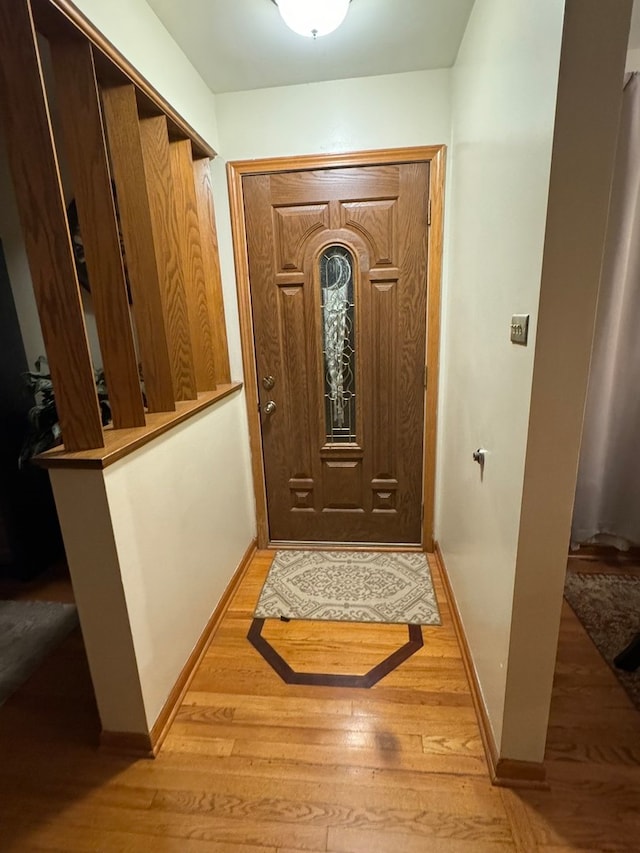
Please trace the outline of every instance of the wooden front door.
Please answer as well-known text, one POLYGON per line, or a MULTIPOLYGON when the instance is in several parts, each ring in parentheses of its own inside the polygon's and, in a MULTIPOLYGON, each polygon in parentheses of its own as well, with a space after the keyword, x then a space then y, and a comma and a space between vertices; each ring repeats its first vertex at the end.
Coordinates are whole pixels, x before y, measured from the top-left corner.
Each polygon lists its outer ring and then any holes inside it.
POLYGON ((243 187, 270 540, 301 541, 419 543, 421 539, 427 279, 429 163, 415 163, 245 175, 243 187))

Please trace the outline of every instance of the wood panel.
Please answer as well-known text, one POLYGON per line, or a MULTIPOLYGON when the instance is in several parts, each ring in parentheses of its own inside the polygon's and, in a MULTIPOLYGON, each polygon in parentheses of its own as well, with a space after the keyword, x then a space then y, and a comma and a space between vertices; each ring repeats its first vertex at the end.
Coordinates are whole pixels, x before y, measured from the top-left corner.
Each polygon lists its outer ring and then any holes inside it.
POLYGON ((339 202, 352 197, 360 200, 388 198, 392 199, 397 197, 399 186, 399 172, 395 165, 387 166, 370 166, 365 168, 333 169, 324 173, 311 171, 307 173, 310 179, 307 188, 302 188, 295 172, 277 173, 271 177, 272 204, 277 207, 291 205, 317 204, 334 200, 339 202), (321 196, 313 187, 312 177, 324 175, 321 196))
POLYGON ((397 340, 406 342, 406 349, 397 353, 396 397, 399 421, 397 449, 398 468, 396 476, 400 483, 409 481, 412 485, 398 496, 398 515, 406 519, 415 518, 418 527, 422 527, 423 478, 413 479, 414 465, 420 465, 423 459, 425 434, 425 414, 424 373, 427 323, 434 322, 427 313, 427 276, 429 247, 427 230, 430 175, 429 162, 405 164, 401 167, 398 212, 398 263, 402 277, 420 282, 416 288, 398 288, 397 320, 396 332, 397 340), (410 362, 405 355, 413 349, 422 356, 410 362))
POLYGON ((440 312, 443 245, 443 223, 445 168, 445 148, 441 147, 430 162, 429 203, 430 218, 428 256, 428 295, 426 362, 428 375, 425 377, 427 382, 425 414, 425 448, 423 502, 423 544, 426 550, 433 551, 434 545, 433 534, 434 516, 438 403, 440 332, 440 312))
POLYGON ((51 54, 58 95, 57 106, 64 132, 66 152, 72 178, 105 374, 114 427, 121 428, 144 426, 145 420, 120 243, 119 234, 104 136, 99 98, 91 48, 88 42, 83 40, 51 41, 51 54))
POLYGON ((227 175, 232 222, 234 263, 238 285, 238 307, 242 345, 243 368, 245 379, 245 393, 249 431, 252 477, 256 507, 256 522, 258 547, 266 547, 270 539, 267 514, 267 504, 263 454, 262 450, 256 357, 253 333, 253 320, 250 293, 247 248, 247 235, 245 218, 243 180, 241 172, 235 172, 233 164, 227 163, 227 175))
POLYGON ((140 119, 139 126, 143 160, 150 208, 157 268, 165 316, 165 328, 167 332, 175 397, 176 401, 195 399, 197 391, 186 294, 176 210, 166 117, 162 116, 140 119))
POLYGON ((329 205, 309 205, 303 206, 274 208, 274 225, 277 256, 276 264, 277 272, 302 271, 303 250, 306 240, 316 231, 329 227, 329 205))
POLYGON ((322 474, 322 507, 323 511, 332 510, 342 510, 364 512, 363 501, 363 490, 362 459, 324 459, 322 474))
POLYGON ((43 335, 56 395, 56 404, 64 439, 70 448, 77 450, 99 447, 103 444, 101 421, 77 278, 67 222, 66 213, 35 33, 29 3, 3 0, 0 4, 0 103, 8 156, 43 335))
POLYGON ((133 297, 133 310, 144 380, 148 411, 152 412, 175 411, 175 401, 166 327, 155 250, 150 206, 146 183, 135 92, 133 85, 119 87, 102 89, 104 116, 120 215, 127 269, 133 297))
MULTIPOLYGON (((264 336, 257 346, 256 358, 250 369, 253 374, 253 387, 252 392, 259 415, 262 435, 267 436, 279 425, 264 410, 262 403, 272 399, 286 417, 286 386, 283 381, 283 360, 278 333, 264 336), (277 381, 266 396, 261 380, 270 375, 277 381)), ((244 179, 243 192, 247 192, 245 208, 246 234, 261 235, 255 247, 251 264, 253 281, 257 275, 266 285, 275 272, 274 254, 272 250, 273 240, 273 220, 263 220, 260 212, 269 207, 270 188, 269 175, 251 175, 244 179)), ((276 290, 265 286, 261 291, 261 298, 243 305, 244 312, 255 317, 263 313, 281 318, 276 290)), ((271 476, 276 477, 282 472, 280 484, 282 497, 288 495, 285 459, 273 457, 271 461, 265 458, 264 463, 266 467, 272 466, 271 476)), ((252 459, 258 462, 259 476, 264 483, 265 475, 261 465, 262 445, 260 435, 257 444, 252 440, 252 459)), ((243 250, 246 253, 246 244, 243 250)))
POLYGON ((197 207, 191 144, 187 139, 170 143, 171 174, 173 183, 178 237, 178 248, 181 254, 181 265, 183 272, 197 391, 213 390, 216 386, 216 375, 211 318, 211 309, 208 302, 208 292, 203 264, 201 235, 197 207))
POLYGON ((114 430, 107 426, 104 431, 104 447, 92 450, 71 452, 63 446, 58 447, 37 456, 34 461, 42 467, 77 468, 101 469, 107 467, 139 449, 156 438, 242 388, 242 383, 218 385, 214 391, 201 392, 196 400, 177 402, 174 411, 147 414, 145 427, 114 430))
POLYGON ((275 282, 279 287, 288 288, 302 287, 304 283, 304 275, 302 271, 289 271, 287 272, 280 272, 275 274, 274 278, 275 282))
MULTIPOLYGON (((253 559, 199 667, 156 761, 135 761, 95 750, 99 724, 79 631, 56 649, 31 680, 2 707, 0 734, 0 820, 3 850, 139 850, 153 848, 220 853, 286 853, 304 850, 392 853, 411 851, 443 853, 575 853, 637 850, 638 824, 639 716, 569 608, 563 607, 547 761, 552 790, 514 791, 492 787, 488 782, 480 737, 444 590, 437 569, 433 579, 444 622, 441 627, 423 628, 425 647, 370 690, 285 685, 245 639, 272 554, 261 552, 253 559), (611 694, 607 709, 590 690, 594 683, 606 684, 611 694)), ((293 664, 340 673, 373 664, 407 632, 403 626, 300 622, 273 623, 268 636, 293 664)))
POLYGON ((283 371, 284 394, 289 403, 287 414, 289 419, 288 432, 290 439, 289 451, 290 455, 290 468, 293 473, 289 481, 289 487, 292 491, 292 508, 312 508, 315 504, 315 497, 312 461, 309 449, 309 438, 312 434, 311 415, 308 405, 309 393, 309 379, 306 362, 298 359, 297 354, 305 351, 306 330, 303 287, 299 286, 294 288, 279 288, 279 307, 283 339, 283 371))
POLYGON ((195 160, 193 165, 197 210, 200 229, 202 256, 208 304, 210 309, 212 330, 212 342, 214 355, 215 379, 216 383, 229 383, 231 379, 223 297, 213 196, 208 159, 195 160))
POLYGON ((311 478, 301 478, 291 477, 288 482, 290 491, 291 509, 294 510, 313 511, 315 508, 315 481, 311 478))
POLYGON ((372 323, 372 335, 368 365, 368 380, 377 389, 376 404, 372 413, 373 426, 372 437, 372 471, 374 480, 389 480, 396 477, 394 449, 396 445, 397 437, 396 407, 393 392, 398 380, 398 367, 396 356, 395 334, 398 327, 398 286, 397 281, 371 283, 369 294, 372 323))
POLYGON ((240 161, 231 161, 232 170, 244 174, 272 173, 332 168, 360 167, 374 165, 398 164, 421 161, 432 161, 444 149, 441 144, 431 146, 423 146, 383 149, 358 150, 334 154, 316 154, 263 158, 240 161))
POLYGON ((372 249, 371 267, 397 265, 397 215, 398 207, 396 201, 392 200, 361 202, 341 205, 343 226, 348 225, 360 231, 367 240, 372 249))

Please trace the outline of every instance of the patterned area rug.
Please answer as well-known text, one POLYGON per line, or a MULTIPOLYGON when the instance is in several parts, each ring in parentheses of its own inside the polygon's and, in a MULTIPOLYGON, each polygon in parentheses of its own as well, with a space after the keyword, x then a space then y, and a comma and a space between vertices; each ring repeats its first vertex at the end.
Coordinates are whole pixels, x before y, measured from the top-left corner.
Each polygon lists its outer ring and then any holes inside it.
POLYGON ((432 625, 442 624, 426 556, 420 553, 380 552, 302 551, 287 550, 277 552, 265 582, 254 614, 255 618, 279 618, 313 620, 432 625))
POLYGON ((76 605, 63 603, 35 601, 0 601, 0 705, 29 678, 43 659, 78 623, 76 605))
POLYGON ((640 576, 568 572, 565 587, 565 597, 587 631, 592 640, 615 674, 636 706, 640 711, 640 670, 626 672, 615 667, 613 660, 627 645, 640 629, 640 576))

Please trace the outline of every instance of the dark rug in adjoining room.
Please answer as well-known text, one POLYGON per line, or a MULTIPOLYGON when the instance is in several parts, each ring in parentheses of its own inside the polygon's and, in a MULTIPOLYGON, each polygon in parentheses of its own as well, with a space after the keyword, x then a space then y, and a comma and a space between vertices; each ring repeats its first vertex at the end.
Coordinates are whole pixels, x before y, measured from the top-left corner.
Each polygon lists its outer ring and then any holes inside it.
POLYGON ((78 624, 77 610, 74 604, 40 601, 0 601, 0 706, 27 680, 50 651, 54 649, 78 624))
POLYGON ((636 707, 640 711, 640 668, 633 672, 626 672, 617 668, 613 660, 633 639, 640 629, 640 576, 615 574, 585 573, 568 572, 565 585, 565 597, 594 643, 613 671, 636 707))

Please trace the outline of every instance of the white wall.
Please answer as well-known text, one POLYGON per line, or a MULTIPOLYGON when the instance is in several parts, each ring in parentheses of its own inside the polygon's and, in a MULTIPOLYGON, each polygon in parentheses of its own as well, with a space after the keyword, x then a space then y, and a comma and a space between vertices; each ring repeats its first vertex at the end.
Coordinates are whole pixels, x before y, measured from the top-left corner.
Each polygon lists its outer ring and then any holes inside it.
POLYGON ((66 552, 98 709, 105 731, 148 733, 150 728, 145 713, 140 676, 133 645, 131 625, 124 592, 124 579, 120 570, 110 510, 105 488, 104 472, 100 470, 54 469, 50 475, 64 538, 66 552))
POLYGON ((448 143, 450 135, 450 73, 448 69, 414 72, 222 94, 216 97, 221 153, 226 160, 281 156, 310 153, 330 153, 375 148, 448 143))
POLYGON ((254 509, 248 477, 248 447, 243 404, 236 393, 105 470, 53 469, 51 475, 102 725, 105 731, 148 732, 155 722, 177 678, 247 548, 254 525, 254 509))
POLYGON ((444 360, 436 532, 456 595, 496 740, 500 743, 511 620, 511 613, 542 259, 563 12, 563 0, 546 0, 538 4, 509 0, 476 0, 453 73, 453 105, 449 231, 449 282, 444 311, 444 360), (530 346, 516 347, 508 341, 511 313, 531 313, 530 346), (471 454, 479 446, 489 450, 483 477, 471 454))
POLYGON ((582 426, 621 107, 626 47, 632 0, 606 4, 598 0, 567 0, 555 125, 536 345, 514 593, 502 746, 503 755, 541 760, 545 744, 577 473, 582 426))
POLYGON ((152 10, 144 0, 111 0, 107 3, 102 0, 74 0, 74 4, 127 59, 160 93, 176 110, 214 149, 218 150, 218 135, 213 95, 200 76, 152 10))
POLYGON ((227 398, 105 470, 52 469, 51 476, 102 725, 104 730, 147 733, 155 722, 182 669, 250 542, 254 512, 249 480, 239 472, 248 470, 248 448, 243 407, 238 394, 227 398))
POLYGON ((236 394, 171 431, 131 456, 105 469, 104 479, 142 689, 146 718, 153 725, 176 679, 247 548, 254 528, 254 507, 249 476, 249 447, 241 395, 236 394))
POLYGON ((633 72, 640 71, 640 48, 632 48, 634 49, 629 49, 627 53, 626 68, 627 72, 633 72))
MULTIPOLYGON (((500 756, 539 762, 543 757, 561 594, 571 512, 560 513, 559 527, 548 513, 560 511, 552 493, 557 488, 565 501, 571 478, 567 468, 579 443, 580 387, 589 357, 575 333, 566 334, 568 299, 561 299, 564 315, 544 314, 553 331, 544 336, 545 351, 537 346, 538 314, 545 244, 552 237, 546 226, 565 0, 477 0, 453 72, 453 92, 448 284, 445 301, 443 390, 436 531, 453 586, 500 756), (536 410, 530 410, 533 368, 551 349, 561 364, 563 341, 572 371, 554 371, 562 379, 552 388, 553 372, 546 374, 546 404, 561 398, 570 402, 561 415, 579 428, 555 433, 559 422, 539 408, 544 395, 536 396, 536 410), (537 463, 542 465, 541 446, 554 455, 544 462, 548 500, 527 506, 525 532, 521 516, 527 449, 533 427, 547 439, 536 446, 537 463), (529 345, 525 349, 508 341, 511 313, 531 314, 529 345), (483 476, 471 453, 481 446, 489 451, 483 476), (530 536, 535 528, 538 547, 530 536)), ((599 55, 606 83, 593 89, 592 122, 606 122, 610 137, 616 123, 603 103, 608 97, 615 118, 616 89, 604 57, 599 55)), ((585 298, 599 275, 597 229, 586 267, 582 269, 585 298)), ((590 185, 589 173, 581 157, 574 157, 577 168, 568 172, 576 185, 590 185)), ((593 74, 581 79, 570 77, 576 102, 583 108, 582 94, 593 84, 593 74)), ((607 177, 607 159, 598 148, 607 142, 600 137, 588 153, 607 177)), ((607 210, 600 186, 591 199, 582 198, 583 210, 607 210)), ((568 204, 553 225, 566 227, 577 211, 568 204)), ((594 12, 592 0, 578 4, 569 0, 566 8, 583 10, 575 16, 594 12)), ((584 36, 588 45, 598 41, 598 22, 584 36)), ((586 310, 579 313, 588 333, 590 298, 586 298, 586 310)), ((564 238, 565 255, 575 245, 567 228, 564 238)), ((552 286, 561 293, 566 281, 556 278, 552 286)), ((527 477, 536 478, 527 455, 527 477)), ((564 278, 573 273, 569 255, 564 278)), ((574 302, 584 298, 577 292, 570 293, 574 302)), ((604 15, 615 18, 608 5, 604 15)))

